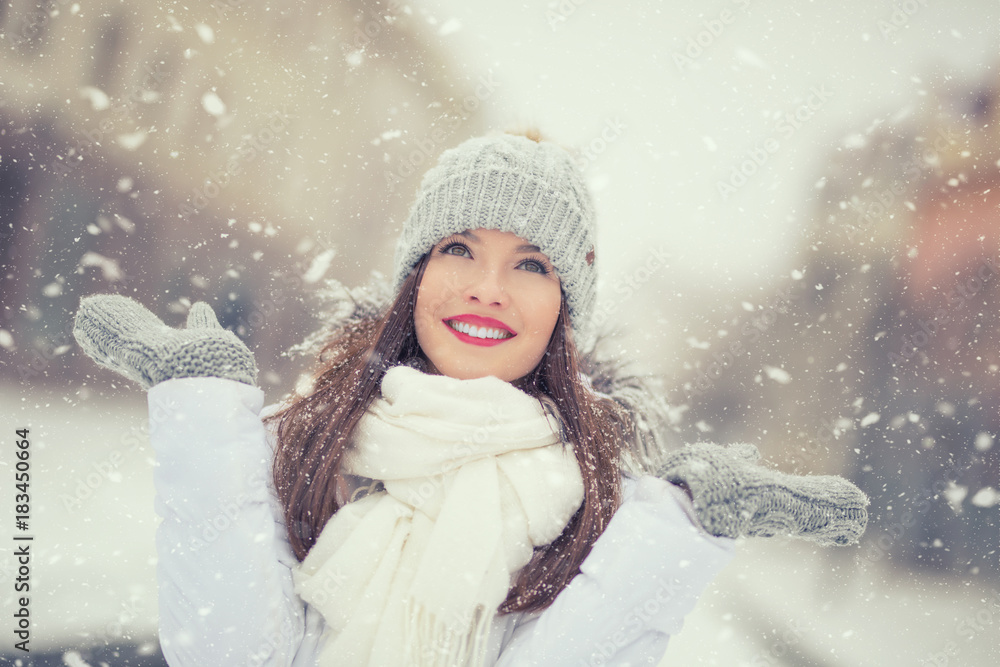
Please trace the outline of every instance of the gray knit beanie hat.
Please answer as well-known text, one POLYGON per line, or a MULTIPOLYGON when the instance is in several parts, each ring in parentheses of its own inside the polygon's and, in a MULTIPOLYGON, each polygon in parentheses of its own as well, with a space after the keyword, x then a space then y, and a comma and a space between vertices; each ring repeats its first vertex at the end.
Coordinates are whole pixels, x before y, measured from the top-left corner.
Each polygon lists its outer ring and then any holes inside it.
POLYGON ((409 273, 425 253, 447 235, 480 228, 511 232, 539 247, 554 265, 566 298, 576 345, 584 353, 592 346, 591 316, 596 302, 595 223, 594 208, 582 174, 566 151, 552 143, 535 141, 523 136, 503 134, 474 138, 444 152, 436 165, 424 176, 415 201, 398 241, 395 253, 393 289, 397 293, 409 273))

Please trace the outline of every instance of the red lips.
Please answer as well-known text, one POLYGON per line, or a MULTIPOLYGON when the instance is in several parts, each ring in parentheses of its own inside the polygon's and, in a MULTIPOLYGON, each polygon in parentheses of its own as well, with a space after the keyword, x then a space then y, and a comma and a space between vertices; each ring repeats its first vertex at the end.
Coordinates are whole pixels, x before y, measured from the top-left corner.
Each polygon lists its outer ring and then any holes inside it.
POLYGON ((507 341, 512 339, 517 335, 511 329, 501 322, 493 318, 486 317, 469 314, 465 314, 447 318, 442 321, 449 331, 462 341, 471 344, 481 346, 493 346, 507 341), (458 321, 470 324, 479 328, 489 328, 498 329, 509 333, 511 337, 500 339, 474 337, 456 330, 447 324, 448 321, 458 321))
POLYGON ((498 329, 508 332, 513 336, 517 334, 502 322, 493 318, 470 314, 463 314, 456 316, 447 318, 443 321, 448 321, 455 320, 467 323, 478 327, 482 327, 498 329))

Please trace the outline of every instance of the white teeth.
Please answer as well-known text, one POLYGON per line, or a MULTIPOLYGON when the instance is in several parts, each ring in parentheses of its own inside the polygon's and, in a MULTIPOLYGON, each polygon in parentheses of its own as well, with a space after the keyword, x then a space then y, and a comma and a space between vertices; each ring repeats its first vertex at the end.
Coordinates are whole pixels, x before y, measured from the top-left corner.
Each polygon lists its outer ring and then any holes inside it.
POLYGON ((452 328, 473 337, 484 339, 488 338, 493 339, 506 339, 513 336, 504 330, 482 327, 477 327, 464 322, 454 321, 448 321, 447 324, 452 328))

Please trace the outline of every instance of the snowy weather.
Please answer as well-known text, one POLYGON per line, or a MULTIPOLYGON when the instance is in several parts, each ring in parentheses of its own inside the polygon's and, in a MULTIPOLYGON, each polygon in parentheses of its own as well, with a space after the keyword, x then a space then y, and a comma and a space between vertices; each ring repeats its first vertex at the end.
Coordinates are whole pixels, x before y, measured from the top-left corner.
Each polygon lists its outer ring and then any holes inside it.
POLYGON ((982 666, 1000 664, 1000 157, 1000 4, 995 0, 845 2, 529 0, 516 4, 447 0, 274 3, 267 0, 0 0, 0 610, 0 664, 75 667, 193 665, 452 665, 982 666))

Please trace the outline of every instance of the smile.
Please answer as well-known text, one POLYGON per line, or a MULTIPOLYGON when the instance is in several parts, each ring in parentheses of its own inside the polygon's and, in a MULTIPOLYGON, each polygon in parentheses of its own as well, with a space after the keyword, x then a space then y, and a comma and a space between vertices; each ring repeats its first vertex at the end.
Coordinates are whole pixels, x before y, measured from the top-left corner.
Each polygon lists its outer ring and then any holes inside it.
POLYGON ((492 346, 514 337, 512 333, 496 328, 480 327, 455 320, 445 321, 446 326, 461 340, 465 342, 482 346, 492 346))

